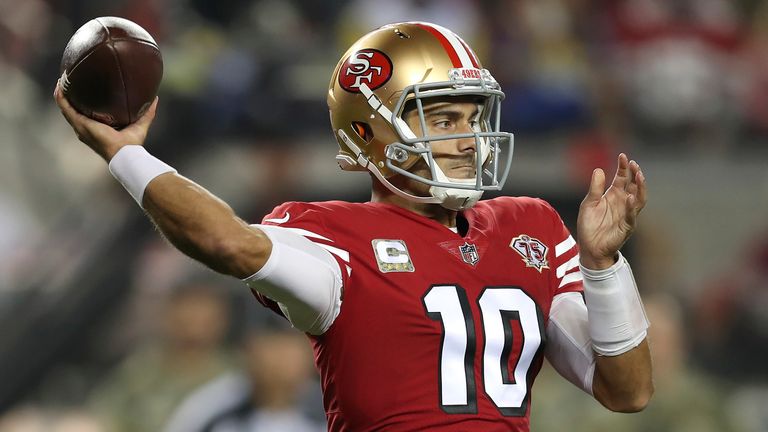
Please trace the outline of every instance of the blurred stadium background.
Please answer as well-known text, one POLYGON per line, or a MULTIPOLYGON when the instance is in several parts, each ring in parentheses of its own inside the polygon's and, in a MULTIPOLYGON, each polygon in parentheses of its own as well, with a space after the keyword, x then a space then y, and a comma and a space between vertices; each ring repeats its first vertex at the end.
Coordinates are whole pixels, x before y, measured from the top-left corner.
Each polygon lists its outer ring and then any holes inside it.
POLYGON ((229 416, 230 425, 247 423, 230 407, 210 408, 222 399, 205 383, 228 376, 248 389, 252 412, 269 411, 272 403, 306 422, 293 424, 299 431, 323 421, 316 379, 304 369, 308 351, 286 349, 281 364, 296 363, 282 382, 239 371, 278 370, 261 348, 279 346, 266 332, 284 336, 281 325, 259 308, 238 281, 217 276, 178 254, 159 238, 138 207, 108 174, 104 163, 76 140, 51 98, 65 44, 76 28, 95 16, 118 15, 137 21, 155 36, 166 60, 159 113, 146 146, 153 152, 230 203, 245 219, 256 222, 275 205, 287 200, 368 199, 370 184, 366 175, 340 172, 333 159, 336 147, 328 122, 325 94, 332 69, 345 48, 361 34, 386 22, 427 19, 455 30, 469 42, 505 89, 504 124, 516 137, 515 160, 505 194, 540 196, 552 202, 572 226, 591 168, 601 166, 612 172, 616 153, 623 150, 641 163, 650 185, 650 202, 627 249, 651 317, 657 393, 648 410, 636 415, 612 415, 546 370, 534 386, 533 431, 768 431, 768 59, 768 2, 757 0, 355 0, 324 1, 300 0, 0 0, 0 432, 53 431, 81 432, 173 430, 168 417, 182 425, 197 402, 212 411, 206 427, 182 426, 180 430, 257 430, 224 428, 210 418, 229 416))

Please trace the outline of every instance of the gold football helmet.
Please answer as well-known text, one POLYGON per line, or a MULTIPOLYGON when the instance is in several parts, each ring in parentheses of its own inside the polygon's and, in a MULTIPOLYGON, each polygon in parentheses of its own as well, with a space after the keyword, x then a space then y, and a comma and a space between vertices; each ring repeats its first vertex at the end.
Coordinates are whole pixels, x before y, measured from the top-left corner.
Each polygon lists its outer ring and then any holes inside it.
POLYGON ((487 69, 483 69, 475 54, 461 38, 446 28, 425 22, 403 22, 384 26, 365 35, 349 48, 337 65, 331 79, 327 98, 333 131, 340 148, 336 159, 343 170, 368 170, 393 193, 411 200, 424 203, 438 203, 449 209, 460 210, 473 206, 485 190, 500 190, 506 179, 511 164, 513 149, 513 134, 499 131, 500 103, 504 96, 499 85, 487 69), (425 131, 424 103, 430 97, 477 96, 480 114, 476 125, 471 132, 437 136, 417 135, 402 118, 406 109, 417 109, 421 130, 425 131), (473 138, 476 144, 475 163, 475 178, 448 178, 435 162, 430 144, 435 141, 473 138), (430 185, 430 197, 416 196, 393 185, 388 179, 399 174, 430 185), (408 170, 421 158, 427 162, 432 178, 416 175, 408 170))

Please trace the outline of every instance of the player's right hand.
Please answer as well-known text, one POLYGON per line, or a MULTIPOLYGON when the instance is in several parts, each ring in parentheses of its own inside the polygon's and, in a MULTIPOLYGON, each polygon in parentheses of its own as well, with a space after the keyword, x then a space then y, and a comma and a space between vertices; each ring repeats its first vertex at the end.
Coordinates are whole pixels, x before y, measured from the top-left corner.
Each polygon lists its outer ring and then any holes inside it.
POLYGON ((59 80, 54 91, 54 98, 63 115, 75 132, 79 140, 87 145, 108 162, 123 147, 127 145, 143 145, 150 126, 155 116, 158 100, 157 96, 147 111, 135 122, 121 130, 116 130, 105 124, 89 118, 77 112, 71 105, 63 94, 59 80))

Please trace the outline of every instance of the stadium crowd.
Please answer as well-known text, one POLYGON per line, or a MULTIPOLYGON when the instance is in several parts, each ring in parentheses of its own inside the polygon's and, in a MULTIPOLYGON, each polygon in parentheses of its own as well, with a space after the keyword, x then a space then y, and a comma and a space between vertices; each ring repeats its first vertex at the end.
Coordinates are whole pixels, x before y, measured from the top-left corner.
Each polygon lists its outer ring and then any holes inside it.
POLYGON ((152 152, 229 202, 244 217, 256 223, 276 205, 287 200, 367 199, 369 186, 363 177, 338 172, 325 102, 328 79, 342 51, 363 32, 392 21, 423 20, 441 24, 464 36, 505 89, 502 129, 515 133, 516 153, 505 194, 539 190, 574 227, 575 213, 594 165, 610 171, 617 151, 632 151, 652 179, 648 215, 629 247, 651 321, 656 395, 646 412, 627 416, 606 413, 546 367, 533 391, 532 430, 615 431, 768 431, 768 250, 768 2, 753 0, 387 0, 312 1, 308 0, 112 0, 0 0, 0 323, 0 382, 14 382, 0 393, 0 432, 53 431, 97 432, 279 430, 323 430, 324 416, 309 351, 255 303, 243 285, 201 269, 160 240, 116 183, 108 178, 103 162, 76 142, 51 99, 64 45, 78 27, 95 16, 117 15, 136 21, 156 37, 166 63, 158 113, 148 144, 152 152), (40 311, 78 317, 68 330, 40 311), (45 348, 38 363, 23 361, 45 348), (278 346, 279 358, 263 348, 278 346))

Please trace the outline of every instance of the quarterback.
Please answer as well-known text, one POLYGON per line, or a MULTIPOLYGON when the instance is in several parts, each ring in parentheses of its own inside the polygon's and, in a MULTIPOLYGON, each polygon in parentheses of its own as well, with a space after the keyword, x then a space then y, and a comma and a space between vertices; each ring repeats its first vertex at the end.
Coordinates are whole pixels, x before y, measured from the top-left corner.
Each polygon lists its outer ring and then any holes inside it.
POLYGON ((649 348, 646 339, 648 324, 629 264, 619 251, 634 229, 638 214, 646 203, 646 181, 638 164, 620 153, 615 176, 607 189, 604 171, 596 169, 579 211, 576 239, 570 234, 555 210, 543 200, 525 197, 504 197, 481 201, 484 190, 501 190, 512 162, 513 135, 499 130, 501 87, 465 42, 452 31, 430 23, 410 22, 387 25, 363 36, 341 58, 330 80, 328 99, 332 128, 340 148, 336 160, 342 169, 366 171, 373 177, 371 202, 291 202, 280 205, 255 226, 238 219, 229 206, 146 151, 143 146, 158 101, 135 123, 120 132, 76 113, 56 86, 55 99, 79 138, 108 162, 110 170, 176 248, 219 272, 243 279, 261 303, 279 313, 310 338, 321 379, 328 427, 332 431, 415 431, 529 431, 531 387, 545 357, 562 376, 612 411, 633 412, 645 408, 653 391, 649 348))

